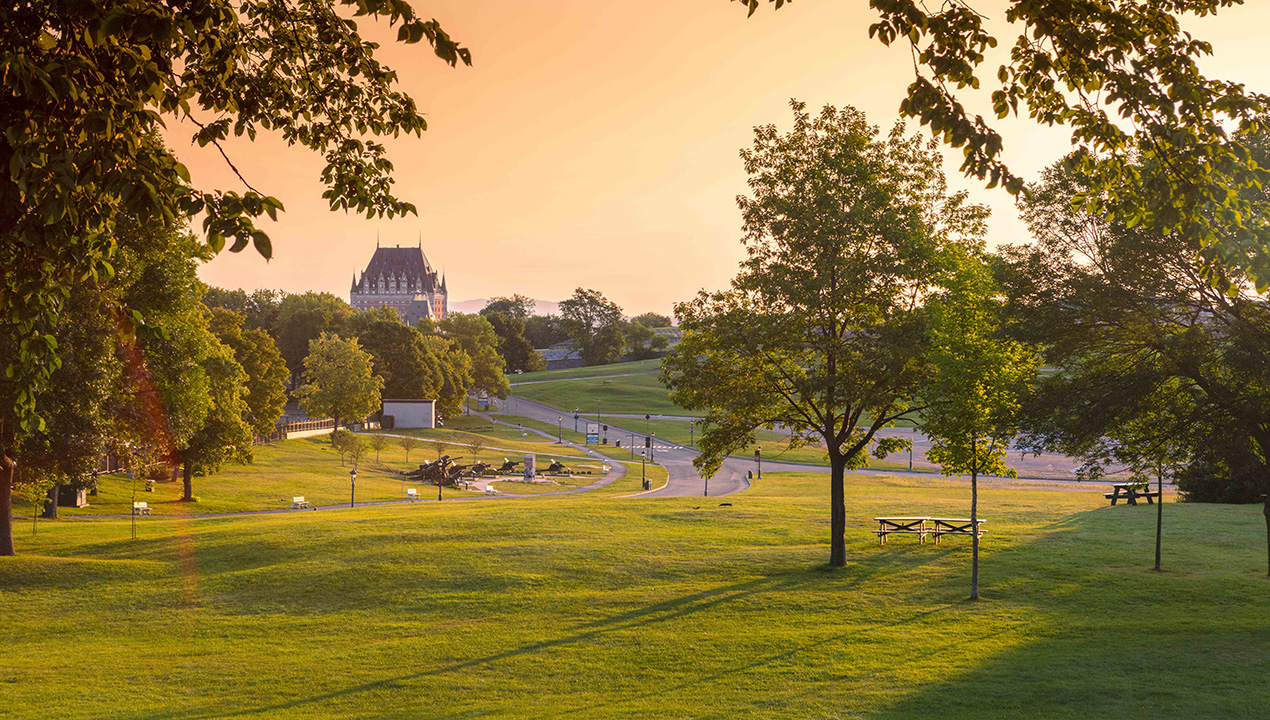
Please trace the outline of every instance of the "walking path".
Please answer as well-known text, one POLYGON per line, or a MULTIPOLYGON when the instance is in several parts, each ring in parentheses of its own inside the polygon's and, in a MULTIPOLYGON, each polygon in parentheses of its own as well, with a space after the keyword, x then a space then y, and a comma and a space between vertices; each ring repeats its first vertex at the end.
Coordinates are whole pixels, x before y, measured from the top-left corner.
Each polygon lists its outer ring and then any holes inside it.
POLYGON ((647 374, 656 374, 660 371, 655 370, 651 371, 645 371, 622 373, 607 375, 576 377, 558 378, 542 380, 533 380, 509 383, 512 387, 516 386, 538 384, 576 381, 587 380, 604 379, 618 377, 624 377, 647 374))

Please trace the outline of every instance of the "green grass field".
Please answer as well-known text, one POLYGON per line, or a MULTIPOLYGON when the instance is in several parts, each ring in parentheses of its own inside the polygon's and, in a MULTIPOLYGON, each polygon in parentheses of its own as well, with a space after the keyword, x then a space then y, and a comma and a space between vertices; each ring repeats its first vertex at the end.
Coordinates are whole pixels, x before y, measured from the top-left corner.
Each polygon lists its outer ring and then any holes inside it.
POLYGON ((530 382, 549 381, 578 378, 611 376, 634 373, 656 373, 660 370, 662 358, 648 360, 560 370, 545 371, 508 375, 509 381, 514 384, 530 382))
POLYGON ((1098 493, 984 486, 983 601, 967 602, 969 551, 964 537, 926 546, 901 537, 880 548, 869 529, 877 514, 964 515, 969 500, 966 485, 935 479, 852 477, 848 484, 848 566, 826 569, 827 488, 823 476, 769 475, 748 492, 724 499, 627 499, 582 495, 405 505, 248 517, 143 519, 135 542, 124 519, 45 523, 36 539, 19 533, 19 557, 0 559, 0 604, 5 644, 0 706, 9 718, 724 718, 1262 718, 1270 698, 1270 607, 1260 506, 1166 505, 1165 573, 1151 572, 1154 508, 1108 507, 1098 493))
POLYGON ((598 398, 601 415, 626 413, 633 414, 696 415, 700 413, 686 411, 672 403, 666 390, 661 384, 656 373, 641 374, 602 378, 565 380, 516 386, 511 389, 513 395, 567 410, 578 408, 580 414, 595 417, 598 398))

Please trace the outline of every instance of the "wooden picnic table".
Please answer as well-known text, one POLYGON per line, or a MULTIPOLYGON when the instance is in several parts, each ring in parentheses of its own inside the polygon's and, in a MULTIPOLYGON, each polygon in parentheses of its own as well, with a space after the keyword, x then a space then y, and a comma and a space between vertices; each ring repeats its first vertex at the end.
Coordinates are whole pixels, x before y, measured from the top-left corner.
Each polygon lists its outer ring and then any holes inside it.
POLYGON ((1148 504, 1153 504, 1153 498, 1160 498, 1160 491, 1150 491, 1149 483, 1139 482, 1125 482, 1121 483, 1113 483, 1113 492, 1104 494, 1105 498, 1111 500, 1111 505, 1115 506, 1120 499, 1126 499, 1128 504, 1136 506, 1138 498, 1145 498, 1148 504))
MULTIPOLYGON (((969 536, 974 534, 971 529, 972 522, 971 518, 931 518, 933 536, 937 545, 942 535, 965 535, 969 536)), ((982 537, 984 533, 981 527, 985 520, 979 517, 974 522, 978 537, 982 537)))
POLYGON ((926 522, 932 519, 928 516, 894 516, 890 517, 874 517, 875 521, 879 522, 879 530, 875 531, 879 538, 880 545, 885 544, 887 535, 895 533, 919 535, 919 544, 924 543, 927 533, 926 522))

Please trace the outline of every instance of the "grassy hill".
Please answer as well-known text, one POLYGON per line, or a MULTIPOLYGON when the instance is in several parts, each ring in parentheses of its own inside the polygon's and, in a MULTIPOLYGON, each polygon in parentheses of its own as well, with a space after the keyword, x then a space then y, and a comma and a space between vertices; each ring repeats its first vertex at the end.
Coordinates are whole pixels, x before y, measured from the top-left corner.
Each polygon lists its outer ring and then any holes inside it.
POLYGON ((1270 701, 1270 594, 1266 590, 1263 525, 1259 507, 1167 505, 1164 574, 1150 571, 1154 508, 1108 507, 1098 493, 984 486, 983 601, 966 602, 969 549, 963 537, 925 546, 903 537, 879 547, 868 518, 881 514, 963 515, 969 502, 966 485, 932 479, 853 478, 848 484, 848 567, 826 569, 827 488, 821 476, 768 476, 750 491, 728 499, 634 499, 576 496, 388 506, 324 512, 225 518, 157 518, 145 521, 135 542, 125 519, 46 523, 36 538, 19 534, 19 557, 0 559, 0 615, 4 616, 5 682, 0 685, 0 705, 8 718, 455 718, 914 718, 1257 718, 1270 701))

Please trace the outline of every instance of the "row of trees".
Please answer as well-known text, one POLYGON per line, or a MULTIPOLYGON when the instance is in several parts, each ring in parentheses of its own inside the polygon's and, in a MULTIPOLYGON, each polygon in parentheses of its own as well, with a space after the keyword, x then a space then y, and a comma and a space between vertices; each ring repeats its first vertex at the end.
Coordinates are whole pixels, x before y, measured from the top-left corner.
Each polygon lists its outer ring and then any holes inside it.
POLYGON ((625 321, 620 307, 595 290, 577 288, 571 297, 560 303, 561 315, 535 316, 534 312, 535 300, 517 294, 509 298, 494 298, 480 312, 494 327, 499 339, 499 352, 503 356, 508 372, 545 370, 545 361, 533 348, 546 348, 563 341, 571 341, 587 365, 597 365, 615 362, 625 354, 637 360, 658 357, 669 348, 669 339, 654 330, 671 326, 671 318, 650 312, 625 321))
MULTIPOLYGON (((990 255, 981 242, 986 210, 947 192, 935 145, 904 137, 899 126, 882 139, 857 110, 827 108, 814 118, 796 102, 794 128, 783 135, 774 126, 758 127, 753 148, 742 152, 752 194, 740 198, 748 259, 729 290, 700 296, 675 308, 684 339, 663 365, 663 378, 677 404, 708 412, 697 465, 707 475, 716 471, 724 456, 751 443, 756 428, 792 428, 795 436, 823 440, 831 466, 831 565, 845 564, 843 471, 905 447, 907 442, 878 436, 879 430, 901 419, 913 421, 933 439, 930 457, 947 472, 971 476, 971 517, 977 516, 977 478, 980 473, 1009 474, 1004 458, 1011 441, 1033 450, 1057 450, 1085 459, 1088 476, 1123 467, 1134 475, 1176 476, 1186 498, 1252 501, 1270 485, 1270 364, 1270 311, 1261 295, 1237 273, 1213 271, 1198 240, 1129 218, 1115 220, 1076 209, 1073 197, 1097 202, 1098 192, 1071 161, 1056 164, 1020 200, 1035 241, 990 255), (1059 371, 1037 378, 1041 356, 1059 371)), ((1253 165, 1269 161, 1258 138, 1245 137, 1253 165)), ((1136 171, 1149 178, 1161 170, 1143 160, 1136 171)), ((977 597, 977 538, 971 591, 977 597)))

